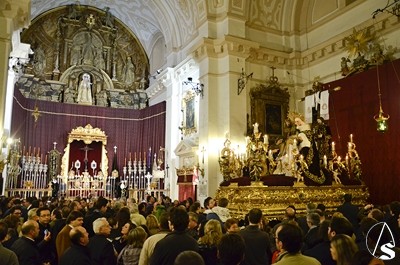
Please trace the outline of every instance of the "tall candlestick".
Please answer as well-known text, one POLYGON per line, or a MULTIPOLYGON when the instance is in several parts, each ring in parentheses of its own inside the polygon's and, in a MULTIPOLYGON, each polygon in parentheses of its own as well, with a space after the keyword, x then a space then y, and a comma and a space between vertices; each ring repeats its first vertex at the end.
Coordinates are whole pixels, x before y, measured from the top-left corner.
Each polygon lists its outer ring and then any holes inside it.
POLYGON ((268 136, 266 133, 264 136, 264 144, 268 144, 268 136))

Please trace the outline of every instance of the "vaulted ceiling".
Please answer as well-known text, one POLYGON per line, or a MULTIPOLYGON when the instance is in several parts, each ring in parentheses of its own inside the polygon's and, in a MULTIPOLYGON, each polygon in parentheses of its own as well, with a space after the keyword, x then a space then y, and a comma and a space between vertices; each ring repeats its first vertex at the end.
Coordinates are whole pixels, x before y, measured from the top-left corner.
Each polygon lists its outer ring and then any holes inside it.
MULTIPOLYGON (((128 26, 139 39, 147 53, 150 54, 156 42, 162 40, 168 52, 179 50, 195 38, 210 37, 211 26, 205 24, 215 21, 221 21, 228 16, 245 22, 248 28, 258 31, 274 32, 279 35, 301 34, 306 30, 324 23, 330 17, 356 0, 79 0, 58 0, 54 1, 44 0, 32 0, 31 14, 33 18, 50 9, 63 5, 77 4, 94 6, 103 9, 109 7, 112 14, 128 26), (206 25, 205 30, 199 33, 199 29, 202 25, 206 25)), ((252 38, 251 34, 247 35, 252 38)))

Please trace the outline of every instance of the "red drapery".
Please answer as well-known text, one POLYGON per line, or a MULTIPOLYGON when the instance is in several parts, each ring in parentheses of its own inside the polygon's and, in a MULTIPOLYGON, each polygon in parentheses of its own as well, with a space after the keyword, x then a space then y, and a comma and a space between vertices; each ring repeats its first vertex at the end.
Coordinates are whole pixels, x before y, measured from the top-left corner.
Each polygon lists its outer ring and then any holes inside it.
POLYGON ((400 163, 396 160, 399 158, 400 144, 399 138, 400 132, 400 84, 399 80, 400 68, 400 59, 349 77, 327 84, 329 88, 341 87, 340 91, 330 93, 330 100, 329 104, 330 114, 329 123, 337 149, 337 153, 343 157, 346 152, 350 134, 353 134, 355 144, 362 163, 362 178, 369 188, 371 194, 370 201, 379 204, 386 204, 395 200, 399 200, 398 193, 400 189, 400 163), (376 122, 373 118, 379 111, 377 68, 379 72, 379 77, 383 108, 384 112, 390 114, 389 129, 385 134, 376 131, 376 122))
POLYGON ((84 127, 88 124, 91 124, 93 128, 100 128, 108 136, 106 148, 109 162, 109 173, 111 172, 114 155, 114 151, 113 146, 117 146, 117 154, 119 171, 122 172, 122 168, 125 158, 129 159, 130 152, 133 160, 135 151, 138 156, 140 151, 142 155, 146 152, 148 162, 153 162, 154 153, 158 151, 160 147, 165 147, 165 137, 166 103, 162 102, 158 104, 142 110, 120 109, 92 106, 86 106, 75 104, 68 104, 37 100, 25 98, 20 92, 17 84, 14 92, 13 109, 11 129, 11 137, 21 140, 21 146, 25 146, 27 153, 30 146, 32 152, 34 147, 41 149, 41 154, 45 154, 53 148, 53 142, 57 142, 57 148, 62 154, 67 144, 68 133, 73 129, 80 126, 84 127), (37 105, 40 115, 37 122, 34 122, 34 118, 31 114, 37 105), (149 147, 152 151, 151 156, 149 154, 149 147))

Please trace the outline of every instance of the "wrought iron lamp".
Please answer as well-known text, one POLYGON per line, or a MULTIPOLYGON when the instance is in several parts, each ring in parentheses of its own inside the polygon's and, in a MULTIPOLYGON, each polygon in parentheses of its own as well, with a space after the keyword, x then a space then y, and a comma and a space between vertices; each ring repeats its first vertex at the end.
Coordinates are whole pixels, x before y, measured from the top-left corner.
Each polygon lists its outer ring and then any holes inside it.
POLYGON ((379 113, 374 116, 375 121, 376 119, 377 125, 377 131, 380 132, 384 133, 385 132, 388 130, 388 122, 387 122, 390 117, 389 115, 383 112, 381 100, 381 93, 380 84, 379 73, 378 64, 376 68, 377 69, 377 73, 378 89, 379 107, 379 113))
POLYGON ((375 10, 372 14, 372 15, 374 19, 376 15, 380 13, 385 12, 389 13, 398 17, 400 17, 400 0, 394 0, 391 2, 388 0, 386 6, 380 9, 375 10))
POLYGON ((183 84, 186 85, 190 85, 192 89, 196 94, 196 95, 200 95, 203 99, 203 96, 204 84, 200 83, 193 82, 193 81, 192 77, 188 77, 187 81, 183 81, 183 84))

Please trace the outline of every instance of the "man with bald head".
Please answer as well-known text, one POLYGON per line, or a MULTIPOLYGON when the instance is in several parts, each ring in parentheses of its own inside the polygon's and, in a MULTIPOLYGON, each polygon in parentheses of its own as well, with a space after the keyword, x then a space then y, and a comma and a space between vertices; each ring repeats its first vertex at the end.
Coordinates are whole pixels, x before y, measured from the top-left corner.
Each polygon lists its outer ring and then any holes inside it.
POLYGON ((20 264, 40 265, 42 264, 38 245, 35 242, 35 240, 38 236, 40 231, 38 222, 32 220, 28 220, 22 225, 21 230, 22 236, 15 241, 11 248, 12 251, 14 251, 18 258, 20 264))
POLYGON ((70 239, 72 244, 71 247, 66 250, 60 259, 59 265, 67 265, 71 264, 78 265, 91 265, 91 261, 90 252, 89 248, 87 246, 89 242, 89 235, 85 228, 81 226, 77 226, 72 228, 69 234, 70 239))

